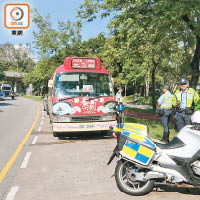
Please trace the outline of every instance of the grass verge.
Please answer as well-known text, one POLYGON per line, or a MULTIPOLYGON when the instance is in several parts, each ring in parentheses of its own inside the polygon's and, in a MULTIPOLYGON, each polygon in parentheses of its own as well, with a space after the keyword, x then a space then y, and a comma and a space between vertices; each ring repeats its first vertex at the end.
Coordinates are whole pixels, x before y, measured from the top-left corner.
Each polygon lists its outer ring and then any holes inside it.
POLYGON ((127 107, 126 105, 125 109, 128 110, 139 112, 146 113, 156 114, 156 111, 152 109, 147 109, 135 108, 127 107))
POLYGON ((24 98, 32 99, 33 100, 42 102, 43 101, 43 97, 39 96, 21 96, 24 98))

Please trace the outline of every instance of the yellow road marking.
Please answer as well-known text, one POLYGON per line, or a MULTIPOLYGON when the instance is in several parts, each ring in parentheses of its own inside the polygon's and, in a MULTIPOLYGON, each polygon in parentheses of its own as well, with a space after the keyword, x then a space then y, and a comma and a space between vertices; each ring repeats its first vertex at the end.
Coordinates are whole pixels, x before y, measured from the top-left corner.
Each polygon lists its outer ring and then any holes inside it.
POLYGON ((3 169, 0 174, 0 183, 1 183, 11 167, 15 161, 21 151, 23 147, 26 143, 30 136, 34 128, 35 127, 39 117, 40 112, 40 108, 38 104, 37 106, 37 113, 34 121, 31 128, 26 135, 22 141, 19 145, 15 152, 7 163, 5 167, 3 169))

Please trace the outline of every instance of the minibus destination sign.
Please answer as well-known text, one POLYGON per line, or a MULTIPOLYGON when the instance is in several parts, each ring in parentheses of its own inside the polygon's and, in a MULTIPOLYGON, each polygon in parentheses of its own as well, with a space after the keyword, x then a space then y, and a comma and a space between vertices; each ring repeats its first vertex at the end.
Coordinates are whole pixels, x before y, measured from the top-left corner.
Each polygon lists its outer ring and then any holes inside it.
POLYGON ((72 58, 71 63, 72 68, 77 69, 95 69, 96 67, 96 60, 93 58, 72 58))

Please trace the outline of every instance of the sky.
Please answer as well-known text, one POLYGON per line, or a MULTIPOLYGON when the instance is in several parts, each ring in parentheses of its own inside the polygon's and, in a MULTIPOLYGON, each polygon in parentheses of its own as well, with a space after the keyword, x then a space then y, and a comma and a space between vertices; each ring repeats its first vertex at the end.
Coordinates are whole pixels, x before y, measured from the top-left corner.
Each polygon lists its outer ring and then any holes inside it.
MULTIPOLYGON (((27 42, 32 44, 33 40, 33 36, 32 31, 37 31, 37 29, 35 25, 31 22, 30 28, 26 30, 24 30, 23 35, 24 36, 14 36, 11 34, 11 30, 5 28, 4 25, 4 5, 8 3, 27 3, 30 5, 31 9, 36 8, 38 9, 39 13, 43 16, 47 15, 49 13, 51 16, 52 23, 54 26, 56 25, 58 20, 60 20, 66 22, 68 21, 75 22, 78 20, 77 16, 77 12, 76 10, 79 6, 85 0, 0 0, 0 44, 4 43, 9 42, 15 45, 18 45, 19 43, 26 44, 27 42)), ((86 23, 83 24, 82 33, 82 38, 83 40, 87 40, 92 37, 94 37, 99 34, 97 33, 104 32, 108 32, 108 31, 106 27, 109 19, 102 19, 98 18, 94 22, 86 23)), ((37 56, 35 52, 36 58, 37 56)))

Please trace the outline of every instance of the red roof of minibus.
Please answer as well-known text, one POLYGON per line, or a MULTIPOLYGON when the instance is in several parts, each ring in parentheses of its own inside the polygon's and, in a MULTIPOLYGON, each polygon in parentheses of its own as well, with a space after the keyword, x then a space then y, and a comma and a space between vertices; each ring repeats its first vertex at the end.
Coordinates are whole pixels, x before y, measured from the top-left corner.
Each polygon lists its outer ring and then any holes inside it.
POLYGON ((101 62, 99 58, 88 58, 84 57, 84 58, 71 57, 67 57, 64 62, 64 65, 59 66, 56 70, 55 73, 70 72, 83 72, 96 73, 100 73, 109 74, 109 72, 101 66, 101 62))
POLYGON ((62 65, 58 67, 57 68, 55 72, 57 75, 57 73, 70 72, 85 72, 96 73, 100 73, 109 74, 109 73, 106 69, 105 70, 102 66, 100 70, 94 69, 67 69, 63 66, 65 65, 62 65))

